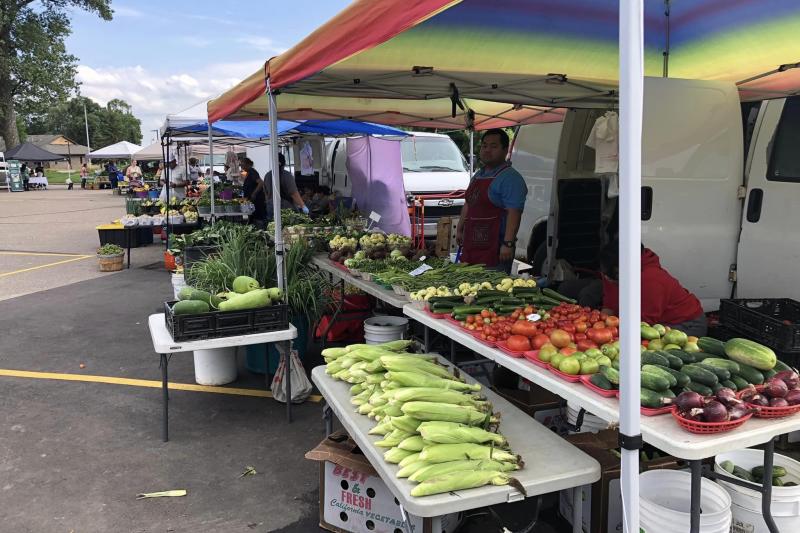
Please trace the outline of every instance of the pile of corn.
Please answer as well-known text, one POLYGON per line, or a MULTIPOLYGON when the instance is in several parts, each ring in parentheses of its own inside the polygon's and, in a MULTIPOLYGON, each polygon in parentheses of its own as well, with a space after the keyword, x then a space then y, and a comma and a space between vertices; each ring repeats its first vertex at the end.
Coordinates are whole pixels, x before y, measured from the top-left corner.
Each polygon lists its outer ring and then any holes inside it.
POLYGON ((383 436, 375 445, 387 449, 383 456, 387 462, 400 465, 396 476, 419 483, 411 492, 411 496, 423 496, 483 486, 512 484, 524 494, 524 488, 507 473, 522 468, 522 459, 510 451, 506 439, 495 431, 500 420, 492 414, 492 405, 479 395, 480 384, 468 384, 438 363, 436 354, 414 354, 405 352, 411 341, 394 341, 380 345, 353 345, 343 348, 329 348, 321 352, 327 363, 326 372, 336 379, 351 383, 351 400, 358 412, 378 421, 370 434, 383 436))

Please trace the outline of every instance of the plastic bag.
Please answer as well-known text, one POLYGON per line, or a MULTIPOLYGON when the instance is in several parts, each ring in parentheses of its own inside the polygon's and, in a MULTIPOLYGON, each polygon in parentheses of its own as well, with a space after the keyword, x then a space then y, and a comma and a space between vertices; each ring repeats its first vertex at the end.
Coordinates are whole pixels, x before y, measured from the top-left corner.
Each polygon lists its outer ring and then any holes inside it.
MULTIPOLYGON (((302 363, 296 350, 290 350, 291 364, 291 402, 297 404, 304 402, 308 398, 312 391, 313 387, 307 376, 302 363)), ((287 398, 285 377, 286 373, 286 367, 285 346, 283 343, 278 343, 278 350, 282 356, 275 375, 272 381, 271 389, 274 399, 279 402, 285 403, 287 398)))

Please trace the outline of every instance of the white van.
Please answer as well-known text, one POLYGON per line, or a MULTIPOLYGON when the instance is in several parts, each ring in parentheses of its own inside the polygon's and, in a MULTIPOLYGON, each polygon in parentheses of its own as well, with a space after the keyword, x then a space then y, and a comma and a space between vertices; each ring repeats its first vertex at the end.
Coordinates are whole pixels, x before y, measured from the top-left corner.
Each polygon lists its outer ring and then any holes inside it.
MULTIPOLYGON (((404 184, 407 196, 449 194, 459 191, 465 191, 469 184, 470 179, 468 165, 456 144, 447 135, 421 132, 407 132, 411 134, 401 141, 404 184)), ((326 148, 326 167, 322 174, 321 183, 344 196, 350 196, 351 184, 347 174, 347 159, 346 138, 328 140, 326 148)), ((462 198, 449 198, 425 200, 425 224, 424 233, 426 237, 435 237, 437 222, 440 217, 458 217, 464 202, 462 193, 462 198)))
MULTIPOLYGON (((642 159, 642 241, 661 257, 661 262, 681 283, 698 296, 707 311, 718 309, 720 298, 741 297, 800 297, 800 277, 795 266, 800 256, 800 234, 793 229, 800 226, 800 161, 800 97, 741 104, 736 87, 731 83, 657 78, 645 78, 642 159)), ((568 111, 562 126, 549 207, 547 241, 549 269, 560 258, 579 268, 596 269, 598 251, 617 229, 616 198, 608 198, 609 176, 595 173, 595 151, 585 145, 594 124, 606 109, 577 109, 568 111)), ((541 215, 540 205, 526 205, 524 219, 538 219, 541 215)), ((529 185, 538 175, 525 175, 529 185)), ((524 164, 515 162, 525 176, 524 164)), ((528 145, 520 142, 518 154, 528 145)))

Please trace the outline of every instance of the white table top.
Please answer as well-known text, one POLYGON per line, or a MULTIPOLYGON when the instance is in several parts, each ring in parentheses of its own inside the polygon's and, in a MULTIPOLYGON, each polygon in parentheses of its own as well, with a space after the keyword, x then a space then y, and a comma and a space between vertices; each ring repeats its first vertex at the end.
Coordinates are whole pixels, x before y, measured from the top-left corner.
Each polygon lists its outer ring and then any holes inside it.
POLYGON ((285 330, 200 340, 175 342, 166 327, 164 312, 150 315, 148 319, 148 325, 155 352, 160 354, 231 347, 291 340, 297 337, 297 330, 291 323, 289 329, 285 330))
MULTIPOLYGON (((687 432, 680 427, 670 414, 651 417, 642 415, 640 425, 644 441, 676 457, 686 460, 704 459, 724 452, 742 449, 767 442, 772 437, 800 429, 800 415, 779 419, 764 419, 752 418, 735 430, 712 435, 700 435, 687 432)), ((570 383, 522 358, 515 358, 497 349, 488 347, 466 332, 447 321, 433 318, 422 310, 422 304, 410 304, 403 308, 404 314, 521 376, 612 424, 619 423, 619 401, 615 398, 605 398, 596 394, 580 383, 570 383)))
MULTIPOLYGON (((248 218, 250 215, 240 212, 215 212, 212 216, 219 217, 241 217, 248 218)), ((198 213, 199 218, 211 218, 212 214, 210 213, 198 213)))
MULTIPOLYGON (((490 486, 422 497, 411 497, 410 492, 416 484, 406 479, 397 478, 398 465, 388 463, 382 458, 386 449, 375 446, 374 442, 383 438, 367 434, 376 422, 357 413, 350 401, 349 384, 335 380, 324 372, 325 366, 319 366, 312 370, 312 379, 333 411, 391 491, 407 511, 421 517, 432 517, 522 499, 522 495, 510 486, 490 486)), ((500 430, 507 438, 513 451, 523 457, 525 468, 508 473, 519 481, 525 488, 529 497, 595 482, 600 478, 600 465, 596 460, 565 441, 560 437, 488 389, 481 391, 491 401, 496 411, 502 414, 500 430)), ((475 382, 468 376, 463 376, 470 382, 475 382)), ((442 358, 442 363, 449 364, 442 358)))
POLYGON ((374 283, 353 276, 349 273, 334 265, 332 261, 323 255, 319 255, 312 258, 312 263, 335 276, 394 307, 400 309, 409 303, 409 298, 397 295, 394 291, 385 289, 374 283))

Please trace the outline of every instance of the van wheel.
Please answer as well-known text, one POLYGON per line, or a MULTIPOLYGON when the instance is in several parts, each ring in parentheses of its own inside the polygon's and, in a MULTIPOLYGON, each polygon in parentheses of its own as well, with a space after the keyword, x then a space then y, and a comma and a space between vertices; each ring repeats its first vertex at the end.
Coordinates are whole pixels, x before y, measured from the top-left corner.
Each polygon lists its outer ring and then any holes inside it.
POLYGON ((532 266, 533 275, 539 276, 542 275, 543 266, 547 258, 547 251, 546 242, 542 242, 537 248, 530 262, 532 266))

